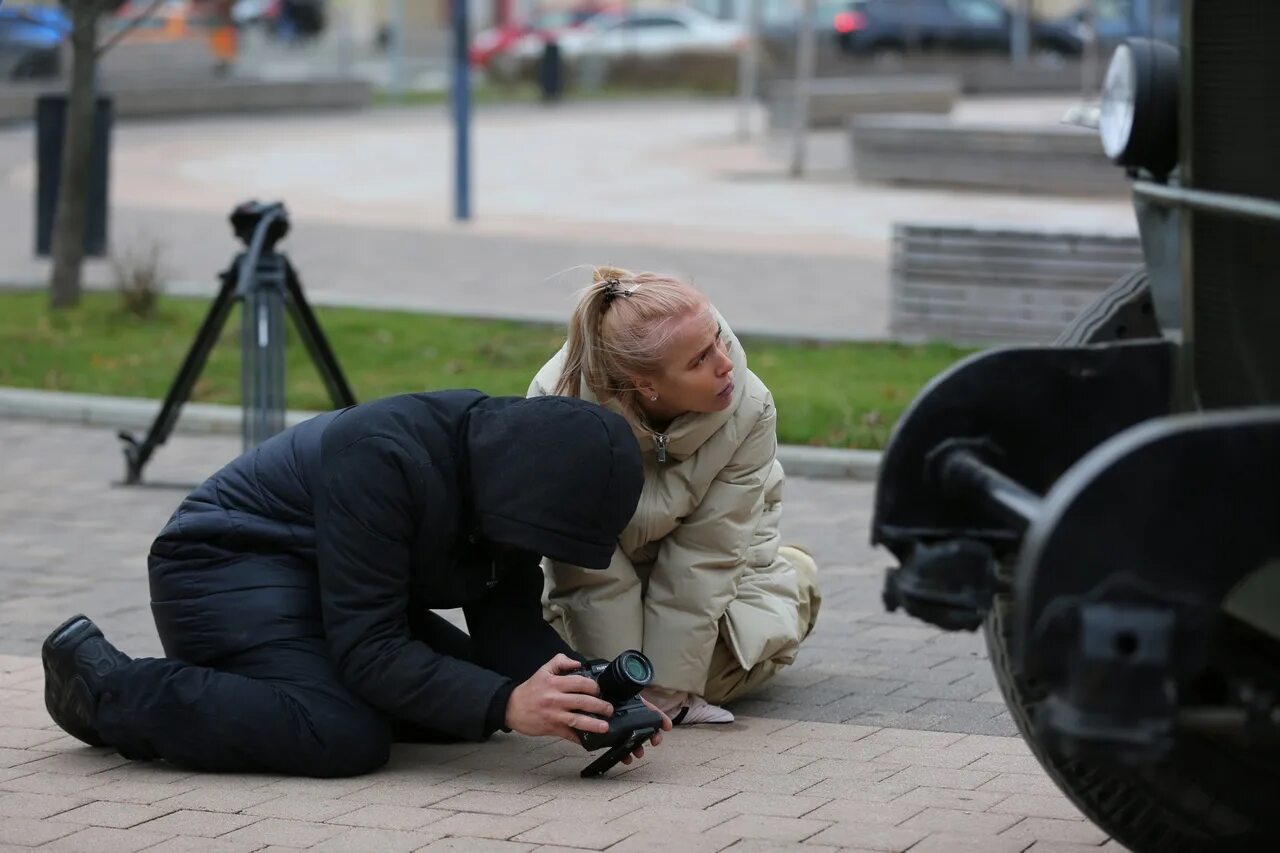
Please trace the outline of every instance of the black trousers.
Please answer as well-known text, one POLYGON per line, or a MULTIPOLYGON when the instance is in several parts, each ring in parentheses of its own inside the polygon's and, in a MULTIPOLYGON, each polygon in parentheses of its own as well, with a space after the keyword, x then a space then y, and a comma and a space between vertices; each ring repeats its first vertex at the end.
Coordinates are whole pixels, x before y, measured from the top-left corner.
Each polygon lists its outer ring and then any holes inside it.
MULTIPOLYGON (((277 639, 199 666, 168 658, 136 659, 104 678, 95 721, 100 736, 128 759, 163 759, 199 771, 254 771, 321 777, 351 776, 371 772, 387 762, 392 741, 435 742, 449 738, 407 722, 392 720, 357 697, 342 684, 321 637, 277 639)), ((441 653, 471 661, 471 638, 436 614, 429 612, 412 621, 414 635, 441 653)))

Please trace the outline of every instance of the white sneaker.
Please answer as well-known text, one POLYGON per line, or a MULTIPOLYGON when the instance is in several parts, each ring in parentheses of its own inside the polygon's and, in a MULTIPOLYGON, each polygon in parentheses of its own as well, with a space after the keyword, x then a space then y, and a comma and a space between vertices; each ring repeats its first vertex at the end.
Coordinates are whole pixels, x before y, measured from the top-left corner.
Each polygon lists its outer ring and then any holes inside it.
POLYGON ((729 711, 719 706, 709 703, 697 696, 690 696, 689 701, 672 719, 673 725, 720 724, 726 724, 735 722, 735 716, 729 711))

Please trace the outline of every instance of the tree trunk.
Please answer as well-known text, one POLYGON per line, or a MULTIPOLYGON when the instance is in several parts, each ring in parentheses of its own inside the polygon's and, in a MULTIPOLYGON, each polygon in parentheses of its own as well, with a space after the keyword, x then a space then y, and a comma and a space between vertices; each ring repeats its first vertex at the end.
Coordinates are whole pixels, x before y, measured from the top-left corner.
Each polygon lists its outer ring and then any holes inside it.
POLYGON ((96 91, 95 82, 97 58, 97 27, 102 8, 100 0, 72 0, 71 7, 73 28, 71 36, 73 54, 72 69, 65 124, 60 177, 52 238, 53 268, 51 282, 51 302, 54 309, 74 306, 80 299, 90 164, 96 91))

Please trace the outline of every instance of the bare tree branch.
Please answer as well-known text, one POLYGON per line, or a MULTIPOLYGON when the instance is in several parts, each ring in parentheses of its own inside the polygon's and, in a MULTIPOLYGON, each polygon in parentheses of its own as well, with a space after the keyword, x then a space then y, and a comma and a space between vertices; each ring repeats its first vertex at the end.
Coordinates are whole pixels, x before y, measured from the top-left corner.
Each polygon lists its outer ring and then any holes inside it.
POLYGON ((138 15, 129 19, 125 24, 106 41, 97 48, 96 54, 99 59, 126 36, 147 20, 152 17, 159 8, 167 0, 152 0, 149 6, 138 15))

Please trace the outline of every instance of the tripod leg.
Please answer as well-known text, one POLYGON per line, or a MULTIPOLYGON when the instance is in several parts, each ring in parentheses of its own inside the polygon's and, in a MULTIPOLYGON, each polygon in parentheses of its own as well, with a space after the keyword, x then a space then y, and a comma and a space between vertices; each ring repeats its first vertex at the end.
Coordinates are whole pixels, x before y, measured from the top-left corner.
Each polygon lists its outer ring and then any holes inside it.
POLYGON ((238 256, 228 271, 222 274, 223 283, 185 358, 156 418, 144 439, 140 443, 130 432, 122 431, 117 435, 125 444, 124 451, 126 462, 125 484, 141 483, 141 471, 156 448, 165 443, 176 422, 182 406, 189 398, 192 389, 216 341, 234 302, 236 268, 242 259, 238 256))
POLYGON ((265 254, 260 257, 249 286, 243 290, 242 355, 242 371, 243 447, 247 450, 260 444, 285 428, 285 357, 283 268, 278 255, 265 254))
POLYGON ((291 263, 283 255, 285 266, 285 280, 289 299, 287 303, 301 338, 326 387, 335 409, 356 405, 356 400, 333 351, 302 291, 301 283, 291 263))

